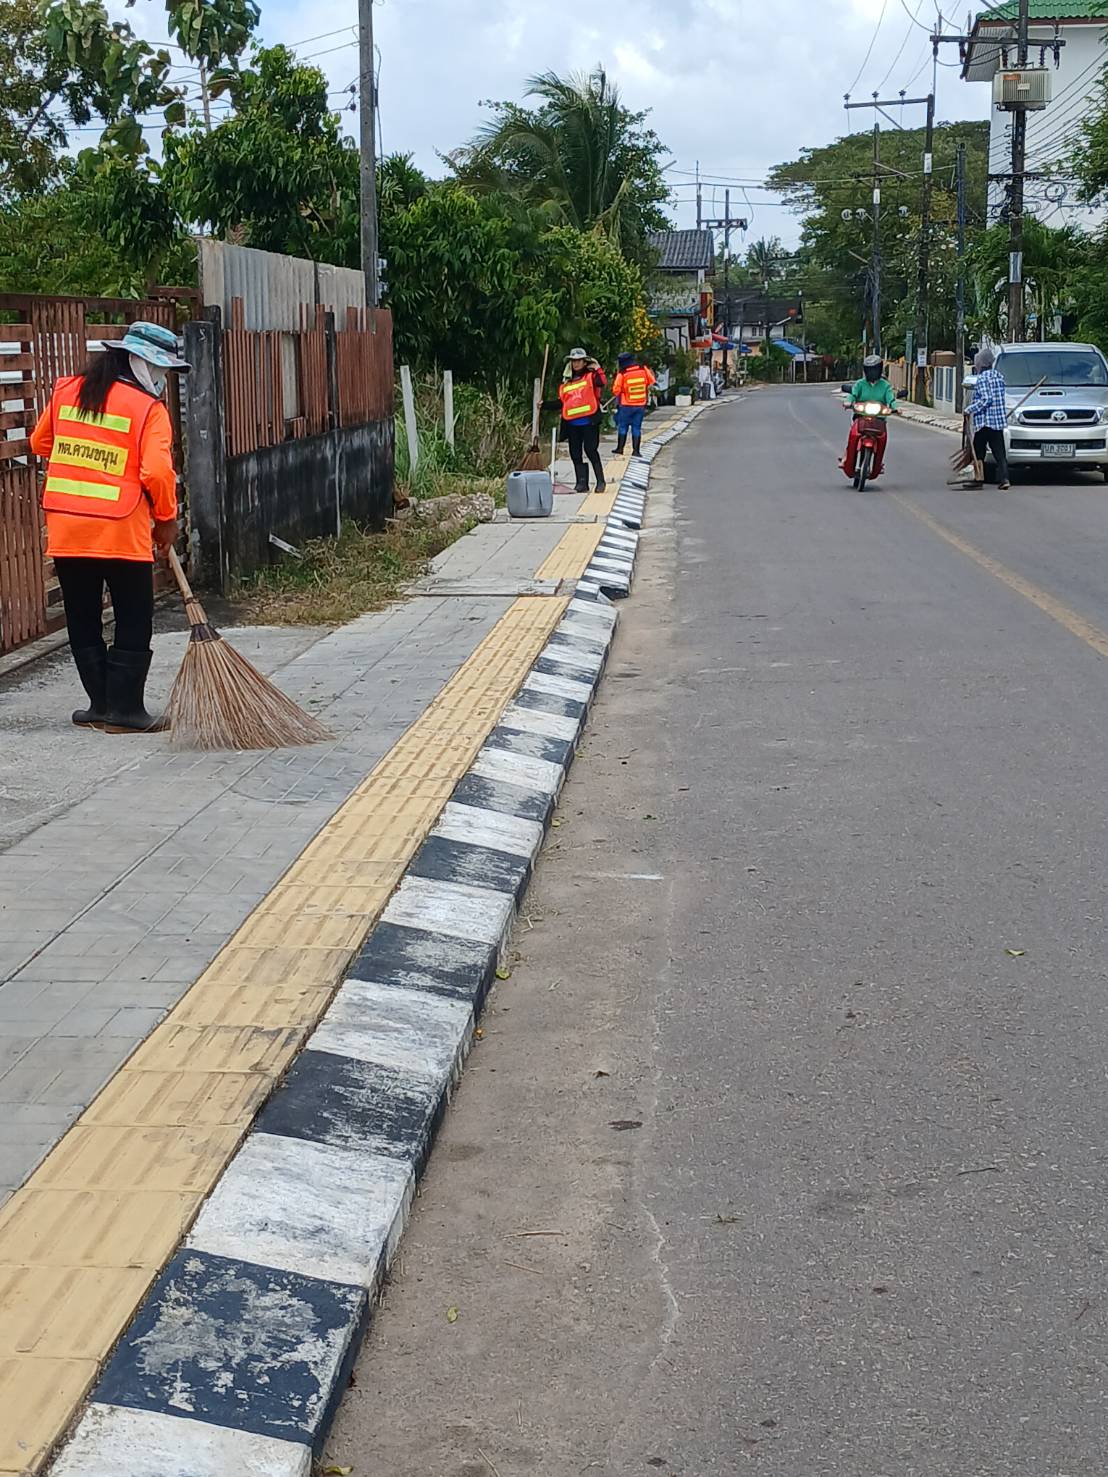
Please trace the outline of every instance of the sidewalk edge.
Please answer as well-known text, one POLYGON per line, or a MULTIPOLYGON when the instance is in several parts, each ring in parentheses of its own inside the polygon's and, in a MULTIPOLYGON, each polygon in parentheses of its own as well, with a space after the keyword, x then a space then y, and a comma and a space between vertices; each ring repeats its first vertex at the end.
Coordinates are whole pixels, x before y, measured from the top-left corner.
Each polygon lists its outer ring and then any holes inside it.
POLYGON ((50 1469, 57 1477, 226 1477, 308 1477, 340 1401, 454 1085, 460 1074, 603 674, 618 619, 612 601, 629 595, 653 458, 709 406, 700 406, 646 445, 643 457, 628 464, 600 541, 564 615, 421 845, 319 1024, 250 1129, 182 1244, 153 1284, 94 1387, 85 1411, 50 1469))

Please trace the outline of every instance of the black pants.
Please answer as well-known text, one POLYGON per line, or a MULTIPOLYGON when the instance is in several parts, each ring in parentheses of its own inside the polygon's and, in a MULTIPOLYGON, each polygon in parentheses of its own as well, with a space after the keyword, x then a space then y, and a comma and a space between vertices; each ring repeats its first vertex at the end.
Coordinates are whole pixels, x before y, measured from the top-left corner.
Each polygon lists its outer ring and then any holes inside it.
POLYGON ((975 457, 982 462, 987 448, 991 452, 996 465, 998 485, 1009 483, 1009 475, 1003 431, 983 426, 974 433, 973 446, 975 457))
POLYGON ((585 459, 586 455, 593 468, 597 487, 604 483, 604 474, 599 449, 600 423, 599 417, 590 424, 566 423, 566 438, 576 474, 577 487, 582 490, 588 488, 588 472, 585 459))
POLYGON ((150 650, 153 619, 153 564, 131 560, 59 557, 54 560, 63 597, 69 639, 72 650, 84 650, 102 643, 102 608, 105 583, 110 592, 115 622, 114 645, 121 650, 143 652, 150 650))

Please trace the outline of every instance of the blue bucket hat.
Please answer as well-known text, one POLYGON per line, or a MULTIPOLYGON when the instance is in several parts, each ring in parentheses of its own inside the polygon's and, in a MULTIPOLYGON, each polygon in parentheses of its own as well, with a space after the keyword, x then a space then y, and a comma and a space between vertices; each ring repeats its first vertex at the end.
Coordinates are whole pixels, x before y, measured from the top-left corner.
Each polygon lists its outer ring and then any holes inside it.
POLYGON ((135 355, 160 368, 187 371, 190 367, 189 362, 181 357, 179 340, 173 331, 158 324, 145 321, 139 321, 130 325, 122 339, 108 342, 105 346, 135 355))
POLYGON ((618 355, 617 365, 620 370, 625 369, 631 365, 634 361, 634 357, 631 353, 623 352, 618 355))

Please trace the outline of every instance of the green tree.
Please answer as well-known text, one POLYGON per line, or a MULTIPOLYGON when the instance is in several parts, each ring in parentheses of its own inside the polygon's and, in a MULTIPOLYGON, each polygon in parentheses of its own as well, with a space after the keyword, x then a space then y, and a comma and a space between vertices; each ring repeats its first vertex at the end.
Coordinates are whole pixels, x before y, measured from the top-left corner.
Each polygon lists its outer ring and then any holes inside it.
POLYGON ((136 39, 128 23, 111 20, 101 0, 59 0, 45 9, 34 0, 0 0, 0 73, 6 80, 0 100, 0 198, 10 199, 43 187, 57 175, 70 128, 87 126, 95 117, 105 124, 108 143, 142 149, 142 135, 134 116, 155 108, 172 108, 179 100, 179 90, 168 83, 169 52, 136 39))
POLYGON ((757 282, 769 284, 783 276, 784 264, 781 259, 784 253, 781 241, 777 235, 767 238, 762 238, 750 244, 746 254, 746 267, 757 282))
POLYGON ((520 372, 554 338, 558 324, 557 301, 536 272, 537 239, 521 240, 515 223, 492 201, 478 198, 454 183, 432 188, 403 209, 381 213, 381 251, 388 261, 388 300, 394 311, 397 356, 420 369, 449 365, 458 376, 493 387, 501 376, 520 372))
POLYGON ((647 260, 647 233, 668 226, 663 206, 668 197, 660 161, 666 150, 646 121, 649 114, 628 110, 602 68, 589 74, 561 77, 550 71, 529 80, 528 95, 539 100, 532 108, 509 102, 493 104, 493 117, 472 143, 449 158, 461 181, 474 190, 512 193, 546 212, 550 220, 584 232, 597 227, 631 258, 647 260))
MULTIPOLYGON (((819 342, 824 351, 847 355, 859 343, 868 301, 872 230, 868 213, 858 220, 855 211, 869 212, 872 186, 872 133, 852 134, 824 147, 803 150, 800 159, 776 167, 769 175, 769 186, 782 191, 802 219, 802 250, 807 263, 804 285, 810 323, 820 319, 824 335, 819 342)), ((881 158, 887 170, 882 182, 882 341, 901 340, 914 322, 922 182, 923 130, 885 131, 881 136, 881 158)), ((935 129, 931 251, 931 344, 953 343, 956 213, 953 174, 957 144, 965 143, 967 154, 967 199, 971 221, 984 220, 988 163, 988 123, 939 124, 935 129)))
POLYGON ((278 46, 256 50, 251 67, 220 80, 234 103, 235 114, 208 133, 195 119, 186 130, 167 134, 162 182, 180 218, 257 248, 348 265, 356 264, 358 253, 358 154, 352 142, 341 134, 337 115, 329 109, 326 77, 315 67, 299 62, 286 47, 278 46))
MULTIPOLYGON (((1087 262, 1092 266, 1092 241, 1070 226, 1057 230, 1027 215, 1023 231, 1023 272, 1027 313, 1035 316, 1044 333, 1055 317, 1073 311, 1077 305, 1075 289, 1081 269, 1087 262)), ((1008 309, 1009 234, 1007 224, 999 223, 979 235, 968 256, 973 305, 972 325, 996 340, 1007 337, 1008 309)))

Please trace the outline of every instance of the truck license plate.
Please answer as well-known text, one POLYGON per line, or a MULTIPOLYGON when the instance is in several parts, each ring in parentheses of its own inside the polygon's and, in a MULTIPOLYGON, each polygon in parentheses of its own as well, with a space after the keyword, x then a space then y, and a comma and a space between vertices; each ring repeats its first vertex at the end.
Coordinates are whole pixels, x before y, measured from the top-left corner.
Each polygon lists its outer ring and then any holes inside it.
POLYGON ((1041 446, 1041 456, 1058 458, 1075 457, 1075 443, 1051 443, 1043 442, 1041 446))

